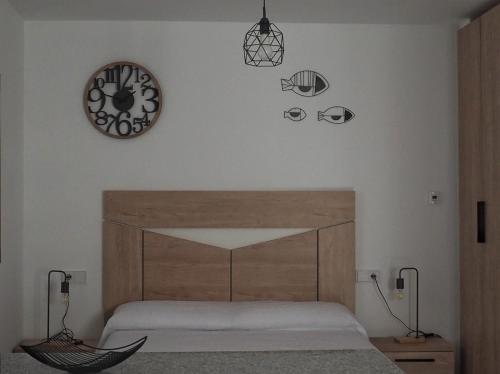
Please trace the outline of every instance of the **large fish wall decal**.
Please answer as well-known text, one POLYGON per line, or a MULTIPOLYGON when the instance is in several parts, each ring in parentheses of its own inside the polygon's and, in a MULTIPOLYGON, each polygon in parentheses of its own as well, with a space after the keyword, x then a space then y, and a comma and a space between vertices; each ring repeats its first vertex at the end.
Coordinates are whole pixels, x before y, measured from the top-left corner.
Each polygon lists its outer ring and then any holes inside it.
POLYGON ((311 97, 319 95, 324 92, 329 88, 329 84, 325 77, 319 73, 309 70, 304 70, 294 74, 290 79, 281 79, 282 91, 292 91, 299 95, 307 97, 311 97))
POLYGON ((348 122, 354 118, 355 114, 350 110, 344 107, 339 106, 335 106, 327 109, 327 110, 318 112, 318 122, 323 120, 335 124, 342 124, 348 122))
POLYGON ((291 120, 296 122, 301 121, 306 118, 307 114, 306 113, 303 109, 296 107, 292 108, 287 111, 284 111, 284 118, 291 120))

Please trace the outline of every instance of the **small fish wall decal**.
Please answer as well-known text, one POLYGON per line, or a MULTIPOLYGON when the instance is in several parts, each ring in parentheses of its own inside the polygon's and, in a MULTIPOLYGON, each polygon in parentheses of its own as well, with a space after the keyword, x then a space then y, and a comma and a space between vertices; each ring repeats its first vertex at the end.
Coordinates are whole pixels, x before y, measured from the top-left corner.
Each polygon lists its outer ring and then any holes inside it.
POLYGON ((292 91, 299 95, 307 97, 311 97, 319 95, 324 92, 329 88, 329 84, 325 77, 318 73, 310 70, 304 70, 294 74, 290 79, 281 79, 282 91, 292 91))
POLYGON ((348 122, 354 118, 355 114, 350 110, 344 107, 338 106, 333 106, 322 112, 320 110, 318 113, 318 122, 323 120, 335 124, 342 124, 348 122))
POLYGON ((284 118, 291 120, 296 122, 301 121, 306 118, 307 114, 306 113, 303 109, 296 107, 292 108, 287 111, 284 111, 284 118))

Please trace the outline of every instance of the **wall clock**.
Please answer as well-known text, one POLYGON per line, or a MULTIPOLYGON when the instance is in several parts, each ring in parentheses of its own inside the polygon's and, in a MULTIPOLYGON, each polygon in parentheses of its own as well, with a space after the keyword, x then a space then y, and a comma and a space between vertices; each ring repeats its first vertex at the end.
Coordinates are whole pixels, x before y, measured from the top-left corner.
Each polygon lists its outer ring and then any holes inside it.
POLYGON ((96 129, 108 136, 121 139, 133 138, 143 134, 153 127, 160 115, 162 108, 162 92, 159 83, 150 71, 138 64, 125 61, 120 61, 103 66, 92 75, 88 81, 84 93, 84 109, 89 120, 96 129))

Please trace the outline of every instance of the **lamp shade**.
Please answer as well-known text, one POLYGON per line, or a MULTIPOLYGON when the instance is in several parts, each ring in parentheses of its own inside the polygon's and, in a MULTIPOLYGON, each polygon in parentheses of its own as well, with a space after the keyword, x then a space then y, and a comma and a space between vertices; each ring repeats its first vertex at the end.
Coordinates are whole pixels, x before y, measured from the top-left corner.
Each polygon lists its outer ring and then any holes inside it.
POLYGON ((265 3, 264 3, 262 19, 251 28, 245 35, 243 47, 245 64, 258 67, 271 67, 279 65, 283 62, 284 48, 284 38, 283 34, 275 24, 270 22, 266 15, 265 3))

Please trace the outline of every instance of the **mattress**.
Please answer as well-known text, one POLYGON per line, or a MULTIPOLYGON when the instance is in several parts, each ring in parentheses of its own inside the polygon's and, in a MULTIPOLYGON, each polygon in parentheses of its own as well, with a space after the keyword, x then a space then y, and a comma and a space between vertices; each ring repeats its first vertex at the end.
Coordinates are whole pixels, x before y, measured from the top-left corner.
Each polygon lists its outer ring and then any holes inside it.
POLYGON ((126 345, 145 336, 149 337, 142 348, 142 352, 202 352, 245 351, 280 351, 362 349, 374 349, 369 341, 365 330, 350 311, 342 305, 334 303, 310 302, 190 302, 168 301, 144 301, 124 304, 118 308, 107 324, 100 342, 101 346, 108 349, 126 345))
POLYGON ((244 330, 216 331, 166 329, 162 330, 121 330, 111 333, 102 343, 104 348, 120 347, 145 336, 149 338, 140 351, 147 352, 184 352, 261 351, 292 351, 343 350, 374 349, 366 336, 356 331, 349 330, 341 331, 337 330, 313 331, 302 330, 298 331, 274 330, 248 331, 244 330))

